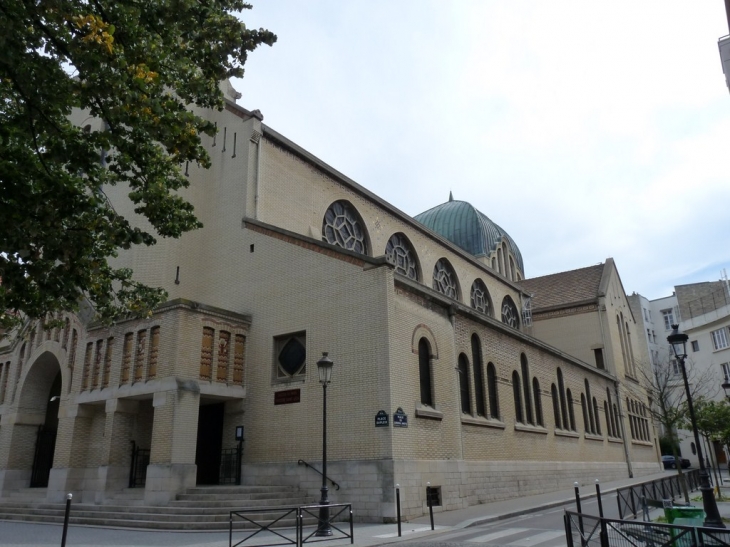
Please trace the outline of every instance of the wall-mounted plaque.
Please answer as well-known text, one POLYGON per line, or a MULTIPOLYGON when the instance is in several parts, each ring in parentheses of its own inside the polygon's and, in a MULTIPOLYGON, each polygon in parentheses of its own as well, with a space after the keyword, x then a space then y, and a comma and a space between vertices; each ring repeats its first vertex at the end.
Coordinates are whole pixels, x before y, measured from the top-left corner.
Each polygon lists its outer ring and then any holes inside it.
POLYGON ((389 427, 389 416, 383 409, 377 412, 375 419, 375 427, 389 427))
POLYGON ((408 427, 408 418, 400 406, 399 406, 393 415, 393 427, 408 427))
POLYGON ((274 404, 277 405, 297 403, 301 402, 300 401, 300 389, 289 389, 291 390, 286 390, 275 392, 274 397, 274 404))

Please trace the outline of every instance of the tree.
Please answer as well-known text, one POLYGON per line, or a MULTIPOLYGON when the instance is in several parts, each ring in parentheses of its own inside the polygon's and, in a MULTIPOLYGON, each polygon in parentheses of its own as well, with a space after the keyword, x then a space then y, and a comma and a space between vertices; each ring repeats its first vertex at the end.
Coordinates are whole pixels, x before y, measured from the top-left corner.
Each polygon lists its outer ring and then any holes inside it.
MULTIPOLYGON (((716 454, 713 454, 714 450, 714 443, 711 441, 718 441, 725 446, 730 436, 730 404, 725 400, 719 401, 704 399, 700 398, 694 405, 697 428, 698 432, 705 438, 709 453, 705 455, 709 463, 708 467, 713 469, 715 476, 715 483, 719 485, 718 474, 718 469, 713 465, 716 461, 716 454)), ((685 423, 684 428, 691 428, 691 423, 685 423)), ((717 493, 721 496, 719 488, 717 493)))
MULTIPOLYGON (((672 454, 677 462, 681 461, 679 456, 677 430, 683 427, 687 420, 686 394, 679 364, 672 359, 655 362, 652 366, 638 366, 641 387, 646 393, 650 401, 649 411, 655 421, 661 425, 666 445, 672 448, 672 454)), ((686 359, 685 368, 692 393, 693 400, 710 395, 714 381, 710 372, 700 373, 693 366, 692 360, 686 359)), ((689 504, 689 494, 685 481, 681 480, 685 501, 689 504)), ((683 477, 681 465, 676 465, 678 474, 683 477)))
POLYGON ((208 168, 211 162, 201 143, 201 135, 214 135, 215 127, 190 111, 189 106, 222 109, 225 103, 218 84, 227 78, 242 76, 247 54, 261 44, 273 45, 277 37, 269 31, 248 29, 233 13, 252 7, 241 0, 3 0, 0 4, 0 240, 0 329, 18 325, 23 317, 40 318, 62 311, 75 311, 84 298, 92 304, 99 319, 110 321, 122 314, 146 315, 167 296, 163 290, 134 282, 131 270, 111 267, 110 259, 135 244, 153 245, 158 237, 175 237, 201 226, 191 206, 176 193, 189 184, 180 167, 187 161, 208 168), (102 190, 108 185, 126 185, 137 212, 147 218, 152 230, 137 228, 115 211, 102 190), (87 131, 70 123, 68 118, 78 108, 103 121, 104 131, 87 131))

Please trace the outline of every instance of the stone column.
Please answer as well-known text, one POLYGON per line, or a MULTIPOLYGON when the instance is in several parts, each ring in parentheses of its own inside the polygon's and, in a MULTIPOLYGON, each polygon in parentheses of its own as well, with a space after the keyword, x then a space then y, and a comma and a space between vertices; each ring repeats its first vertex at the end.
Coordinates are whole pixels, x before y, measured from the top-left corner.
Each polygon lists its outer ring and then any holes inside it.
POLYGON ((29 487, 38 429, 45 421, 45 414, 29 412, 24 413, 6 414, 2 416, 2 422, 0 426, 0 496, 5 496, 12 491, 29 487))
POLYGON ((94 410, 89 405, 68 405, 60 409, 53 468, 50 473, 47 498, 49 502, 59 503, 64 502, 68 493, 74 493, 74 500, 87 502, 92 500, 83 499, 84 491, 93 490, 93 486, 86 483, 86 479, 88 448, 91 442, 91 432, 94 410))
POLYGON ((111 494, 122 490, 128 486, 131 460, 131 441, 135 425, 135 421, 139 408, 139 402, 135 400, 123 399, 111 399, 106 401, 106 415, 103 445, 101 459, 101 464, 98 469, 98 478, 99 488, 96 493, 95 503, 103 503, 111 494))
POLYGON ((200 394, 199 386, 196 381, 177 380, 177 389, 155 393, 153 401, 154 413, 150 460, 147 472, 145 494, 145 503, 152 505, 163 505, 174 499, 175 495, 195 486, 197 469, 195 462, 200 394))

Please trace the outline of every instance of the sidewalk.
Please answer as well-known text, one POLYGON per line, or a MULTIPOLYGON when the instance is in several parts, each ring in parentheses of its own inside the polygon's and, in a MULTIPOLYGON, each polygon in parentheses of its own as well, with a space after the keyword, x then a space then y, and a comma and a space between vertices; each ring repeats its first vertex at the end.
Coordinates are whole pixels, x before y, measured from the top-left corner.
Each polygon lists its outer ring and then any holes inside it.
MULTIPOLYGON (((397 537, 397 524, 375 524, 355 523, 354 528, 355 545, 364 547, 389 543, 427 536, 448 530, 464 528, 518 516, 568 504, 574 509, 575 497, 574 490, 570 488, 556 492, 478 505, 454 511, 438 511, 434 513, 435 531, 430 530, 430 520, 428 515, 402 523, 402 537, 397 537)), ((228 532, 173 532, 101 528, 70 526, 68 533, 67 547, 227 547, 229 543, 228 532)), ((0 521, 0 547, 55 547, 59 545, 62 529, 60 525, 55 525, 0 521)), ((634 478, 601 483, 601 494, 609 494, 620 488, 673 475, 677 471, 665 471, 660 473, 634 478)), ((273 533, 260 534, 243 544, 244 547, 275 543, 277 538, 273 533)), ((587 499, 596 496, 594 483, 580 486, 581 499, 587 499)), ((325 543, 333 547, 349 545, 349 540, 341 539, 325 543)), ((730 503, 720 503, 721 515, 730 517, 730 503)), ((236 532, 233 537, 234 543, 246 537, 244 532, 236 532)), ((342 529, 349 533, 349 525, 342 522, 342 529)), ((725 472, 725 484, 730 486, 725 472)))

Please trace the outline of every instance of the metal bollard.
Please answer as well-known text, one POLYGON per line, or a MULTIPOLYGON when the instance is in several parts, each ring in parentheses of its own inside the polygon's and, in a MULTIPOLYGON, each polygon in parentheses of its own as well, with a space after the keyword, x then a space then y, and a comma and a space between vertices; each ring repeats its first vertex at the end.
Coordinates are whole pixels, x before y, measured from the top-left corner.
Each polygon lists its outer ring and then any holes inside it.
POLYGON ((434 523, 432 500, 430 482, 427 482, 427 504, 429 509, 431 528, 431 530, 435 530, 434 523))
POLYGON ((599 515, 601 519, 600 524, 601 529, 600 534, 601 547, 609 547, 608 536, 608 532, 605 520, 603 511, 601 493, 599 481, 597 478, 595 482, 599 515))
POLYGON ((579 521, 579 528, 581 536, 581 546, 586 546, 584 528, 583 524, 582 513, 579 490, 579 483, 574 481, 574 488, 576 500, 577 512, 579 515, 578 519, 579 521))
POLYGON ((400 491, 399 484, 396 484, 396 501, 397 519, 398 537, 401 537, 401 516, 400 495, 400 491))
POLYGON ((65 513, 61 543, 61 547, 65 547, 66 543, 68 526, 70 511, 71 502, 73 497, 72 493, 68 493, 66 499, 66 504, 65 513))

